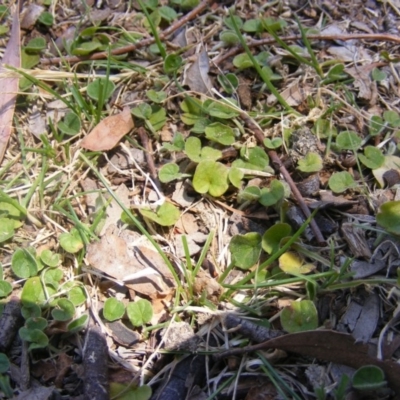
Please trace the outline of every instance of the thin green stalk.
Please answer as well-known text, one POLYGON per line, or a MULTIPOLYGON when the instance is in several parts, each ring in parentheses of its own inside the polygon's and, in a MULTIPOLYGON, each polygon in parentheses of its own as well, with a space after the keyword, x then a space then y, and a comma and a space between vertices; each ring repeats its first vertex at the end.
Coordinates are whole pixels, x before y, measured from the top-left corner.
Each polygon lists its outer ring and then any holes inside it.
POLYGON ((99 80, 100 85, 100 90, 97 105, 96 120, 96 124, 100 122, 106 98, 107 89, 109 81, 110 73, 110 55, 111 51, 109 46, 108 48, 108 54, 107 61, 106 74, 105 78, 103 78, 99 80))
MULTIPOLYGON (((324 288, 329 288, 334 282, 339 280, 345 276, 345 273, 353 260, 352 258, 347 258, 345 262, 342 265, 338 274, 336 271, 328 280, 328 281, 324 283, 321 287, 324 288)), ((331 268, 331 271, 333 271, 333 268, 331 268)))
POLYGON ((229 274, 235 267, 235 265, 232 261, 229 265, 223 272, 219 278, 218 281, 222 285, 225 279, 229 274))
POLYGON ((79 233, 82 240, 85 245, 89 244, 88 236, 95 240, 98 240, 98 237, 84 224, 80 220, 76 214, 69 200, 66 200, 65 203, 69 209, 69 213, 60 206, 62 205, 54 205, 54 209, 67 218, 71 220, 74 224, 76 228, 79 233))
POLYGON ((231 382, 235 380, 236 378, 236 374, 233 374, 233 375, 223 382, 213 394, 206 399, 207 400, 212 400, 218 396, 222 391, 224 388, 231 384, 231 382))
POLYGON ((99 179, 110 194, 117 203, 136 227, 153 245, 164 261, 174 278, 177 285, 180 290, 183 290, 179 277, 176 272, 172 264, 159 245, 147 231, 140 222, 123 203, 113 191, 104 177, 84 154, 80 152, 80 157, 89 167, 92 171, 99 179))
POLYGON ((330 292, 335 290, 342 289, 352 288, 356 287, 360 285, 387 284, 398 286, 398 283, 396 279, 380 278, 376 278, 376 279, 354 280, 346 282, 336 284, 332 285, 328 288, 330 292))
POLYGON ((17 118, 14 118, 14 122, 16 129, 18 137, 18 141, 21 154, 21 160, 24 167, 28 170, 30 169, 28 168, 27 167, 27 163, 25 145, 25 140, 23 131, 20 126, 17 118))
POLYGON ((155 41, 160 52, 161 58, 165 59, 167 55, 164 46, 163 46, 159 36, 155 25, 151 17, 146 8, 141 0, 137 0, 143 12, 146 16, 148 22, 152 33, 154 37, 155 41))
POLYGON ((319 63, 311 46, 311 44, 302 25, 301 24, 296 14, 295 13, 295 18, 299 28, 303 42, 306 47, 311 58, 312 64, 312 65, 319 76, 321 78, 323 78, 323 72, 321 67, 319 63))
POLYGON ((193 272, 193 277, 196 277, 199 270, 206 256, 212 241, 214 237, 215 231, 213 230, 211 230, 208 236, 205 244, 202 250, 199 258, 196 264, 195 268, 193 272))
POLYGON ((26 208, 22 206, 19 202, 11 197, 0 189, 0 202, 2 202, 10 204, 14 207, 25 217, 27 216, 27 212, 26 208))
MULTIPOLYGON (((272 279, 266 282, 257 283, 257 289, 277 286, 282 286, 294 283, 297 283, 309 280, 304 276, 298 276, 296 277, 283 279, 273 280, 272 279)), ((247 289, 254 289, 254 284, 245 284, 241 282, 245 280, 244 279, 238 283, 234 285, 226 284, 220 284, 225 288, 238 290, 247 289)), ((313 280, 330 277, 334 272, 330 271, 328 272, 318 273, 312 275, 313 280)))
POLYGON ((10 170, 13 165, 17 162, 18 158, 14 158, 14 159, 9 161, 5 164, 3 168, 0 169, 0 179, 10 170))
POLYGON ((52 204, 57 205, 57 203, 65 201, 65 197, 64 197, 66 190, 70 187, 71 181, 69 178, 64 184, 62 188, 58 191, 57 196, 52 204))
POLYGON ((190 258, 190 254, 186 236, 182 234, 182 243, 185 255, 186 263, 186 269, 184 264, 183 266, 183 272, 185 276, 187 285, 189 291, 190 299, 193 299, 193 289, 194 277, 192 273, 193 269, 193 266, 190 258))
MULTIPOLYGON (((3 186, 4 191, 6 191, 12 188, 16 185, 18 185, 20 181, 19 180, 21 177, 25 172, 26 171, 22 170, 19 172, 9 181, 7 183, 5 186, 3 186)), ((27 166, 26 170, 28 170, 29 171, 34 164, 35 164, 36 160, 31 160, 27 166)))
POLYGON ((293 244, 293 246, 294 251, 295 250, 299 253, 310 258, 311 259, 319 262, 323 265, 327 267, 330 267, 331 265, 330 261, 326 260, 325 258, 321 256, 317 253, 309 250, 305 248, 302 244, 298 244, 297 243, 293 244))
POLYGON ((106 212, 107 207, 111 204, 112 200, 111 198, 107 201, 106 201, 100 209, 96 211, 95 216, 91 225, 90 229, 95 235, 96 229, 101 222, 106 212))
POLYGON ((256 353, 264 365, 262 366, 264 371, 272 382, 276 388, 280 395, 287 399, 302 400, 287 384, 270 364, 266 358, 264 357, 263 353, 258 351, 256 353), (286 396, 285 392, 289 393, 290 397, 286 396))
POLYGON ((190 257, 190 253, 187 240, 186 235, 182 235, 182 238, 181 236, 184 252, 185 253, 186 265, 186 266, 190 273, 191 272, 193 271, 193 266, 190 257))
POLYGON ((40 173, 38 177, 38 188, 40 205, 43 210, 45 208, 44 201, 44 193, 46 185, 45 184, 45 176, 48 170, 48 159, 45 155, 42 158, 42 167, 40 171, 40 173))
POLYGON ((245 310, 247 313, 251 314, 256 315, 261 318, 263 316, 262 313, 258 312, 251 306, 244 304, 246 303, 236 301, 233 298, 229 300, 230 303, 239 309, 245 310))
POLYGON ((311 67, 315 66, 308 60, 299 54, 289 46, 281 39, 279 37, 274 30, 270 28, 267 24, 263 24, 264 27, 268 32, 280 46, 290 53, 299 63, 302 63, 311 67))
POLYGON ((22 70, 9 66, 6 68, 16 72, 21 75, 40 88, 48 92, 54 96, 57 99, 63 102, 66 106, 72 110, 78 115, 80 115, 79 114, 76 109, 71 102, 70 102, 65 98, 61 96, 58 92, 53 89, 48 85, 42 82, 36 78, 26 73, 22 70))
POLYGON ((280 94, 277 89, 276 89, 267 75, 262 69, 252 54, 245 40, 236 23, 233 15, 232 10, 229 10, 230 15, 232 24, 242 46, 246 52, 246 53, 252 62, 254 67, 259 75, 265 83, 270 91, 276 98, 279 102, 286 110, 286 111, 294 113, 296 115, 301 115, 297 111, 292 108, 280 94))

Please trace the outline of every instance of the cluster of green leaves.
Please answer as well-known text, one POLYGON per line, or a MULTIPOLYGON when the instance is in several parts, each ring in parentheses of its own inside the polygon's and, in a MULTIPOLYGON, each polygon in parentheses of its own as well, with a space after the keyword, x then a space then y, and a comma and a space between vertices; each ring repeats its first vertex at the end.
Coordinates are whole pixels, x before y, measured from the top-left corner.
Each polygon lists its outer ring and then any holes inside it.
POLYGON ((279 204, 284 197, 288 197, 290 193, 290 189, 288 188, 287 184, 281 181, 277 180, 273 180, 270 184, 269 188, 261 188, 261 189, 257 186, 248 186, 243 190, 238 193, 238 203, 247 203, 258 202, 266 207, 272 206, 276 204, 279 204))
MULTIPOLYGON (((11 269, 17 278, 26 279, 21 294, 21 301, 23 305, 22 313, 25 319, 25 326, 19 332, 22 339, 30 342, 29 349, 48 346, 48 338, 44 331, 48 324, 48 320, 42 317, 42 314, 51 315, 52 320, 68 322, 67 328, 68 332, 75 332, 85 327, 88 316, 85 314, 74 319, 76 307, 86 302, 86 292, 80 284, 72 282, 62 282, 64 274, 60 266, 61 262, 60 255, 44 249, 38 256, 34 248, 17 248, 14 252, 11 262, 11 269)), ((12 290, 12 285, 3 279, 1 267, 0 294, 2 298, 8 296, 12 290)))
MULTIPOLYGON (((65 46, 69 55, 86 56, 94 52, 113 50, 136 42, 143 38, 143 34, 136 31, 124 31, 113 27, 103 26, 91 26, 84 29, 75 37, 65 42, 65 46), (115 43, 110 39, 114 36, 114 31, 118 32, 118 39, 115 43), (113 35, 109 34, 111 30, 113 35)), ((155 34, 156 28, 163 24, 170 24, 178 18, 178 14, 175 9, 167 5, 161 5, 158 0, 150 0, 152 1, 139 2, 143 14, 139 14, 135 17, 145 28, 155 34)), ((198 0, 174 0, 171 5, 185 9, 190 9, 194 7, 198 4, 198 0)), ((157 42, 149 46, 149 50, 154 54, 160 54, 165 56, 165 47, 158 39, 157 42)), ((126 56, 118 56, 117 59, 122 59, 126 56)))
POLYGON ((161 104, 165 101, 166 97, 166 93, 163 91, 148 90, 146 94, 149 100, 155 103, 151 105, 146 102, 141 103, 139 106, 135 107, 131 110, 133 116, 140 120, 144 122, 145 126, 152 132, 155 137, 158 138, 157 131, 161 130, 167 121, 165 108, 161 104))
MULTIPOLYGON (((329 144, 336 153, 347 152, 353 156, 356 161, 357 167, 362 177, 364 168, 370 169, 378 183, 382 188, 385 184, 383 177, 384 173, 392 169, 398 170, 400 163, 400 158, 392 153, 400 148, 399 144, 396 149, 390 148, 384 153, 379 147, 367 144, 370 140, 379 135, 399 136, 400 116, 397 112, 391 110, 384 112, 382 117, 376 116, 372 116, 369 122, 369 133, 363 140, 357 132, 351 131, 343 131, 339 133, 336 127, 331 124, 333 123, 324 117, 317 120, 312 129, 319 139, 328 139, 329 144)), ((355 181, 352 175, 347 171, 342 171, 333 173, 328 183, 330 189, 336 193, 341 193, 350 189, 357 189, 359 186, 355 181)), ((299 160, 297 168, 302 172, 307 173, 319 172, 323 166, 323 161, 317 153, 310 152, 303 158, 299 160)), ((335 106, 333 106, 329 112, 333 111, 335 106)), ((291 133, 285 132, 285 136, 291 133)))
POLYGON ((79 56, 85 56, 90 54, 96 51, 107 51, 111 43, 110 35, 107 34, 110 28, 106 27, 101 27, 93 26, 84 29, 72 40, 66 42, 66 49, 69 54, 79 56))
MULTIPOLYGON (((46 40, 42 37, 36 37, 38 38, 31 39, 26 45, 21 48, 21 67, 25 69, 31 69, 35 67, 40 61, 40 54, 46 49, 47 45, 46 40)), ((26 90, 32 86, 32 82, 26 78, 22 78, 19 82, 19 86, 22 91, 26 90)))
MULTIPOLYGON (((196 136, 190 136, 185 140, 181 133, 176 133, 171 143, 164 143, 163 148, 170 152, 180 151, 185 153, 190 160, 197 165, 194 172, 192 182, 194 189, 199 193, 207 193, 216 197, 223 195, 228 189, 230 184, 240 189, 242 180, 246 175, 251 175, 251 171, 273 172, 269 164, 269 157, 261 147, 236 146, 240 149, 240 158, 232 162, 230 167, 218 161, 222 156, 222 151, 224 147, 235 145, 243 129, 239 122, 235 120, 236 127, 232 128, 227 122, 238 117, 239 113, 232 99, 220 101, 207 100, 203 102, 194 98, 186 97, 181 104, 182 113, 181 118, 183 122, 192 127, 191 132, 196 136), (203 146, 203 141, 209 144, 203 146)), ((285 192, 281 183, 277 181, 273 181, 270 189, 263 189, 258 195, 262 204, 272 205, 281 200, 285 192)), ((175 163, 168 163, 159 170, 159 177, 162 182, 166 183, 187 177, 191 175, 180 171, 180 166, 175 163)), ((254 195, 251 189, 243 192, 243 198, 247 201, 246 193, 253 199, 254 195)))
MULTIPOLYGON (((263 236, 254 232, 243 235, 235 235, 230 242, 229 248, 232 258, 232 265, 247 270, 259 263, 262 256, 262 251, 272 256, 278 254, 284 243, 288 241, 292 235, 292 228, 286 223, 277 223, 267 230, 263 236)), ((285 330, 291 333, 300 331, 316 329, 318 326, 318 316, 316 308, 312 300, 303 300, 298 302, 294 302, 283 309, 280 315, 282 325, 285 330)), ((311 264, 306 264, 303 259, 298 253, 291 251, 281 252, 279 259, 279 270, 275 269, 270 274, 264 269, 258 269, 257 274, 258 274, 257 281, 262 282, 266 279, 281 279, 290 275, 298 277, 310 273, 315 267, 311 264)))
POLYGON ((244 22, 238 15, 235 15, 224 18, 224 24, 226 29, 220 32, 220 40, 227 46, 234 46, 239 44, 239 39, 235 31, 234 23, 243 32, 250 34, 254 34, 258 36, 267 31, 267 28, 271 29, 276 32, 281 30, 288 25, 284 20, 269 18, 271 17, 262 18, 258 18, 248 19, 244 22))
MULTIPOLYGON (((386 160, 384 155, 380 149, 374 146, 365 146, 362 154, 357 152, 362 146, 363 141, 357 133, 353 131, 343 131, 337 135, 336 139, 335 148, 339 151, 349 151, 353 153, 357 160, 357 162, 361 162, 365 167, 372 170, 376 170, 383 166, 386 160)), ((352 175, 346 171, 333 173, 330 178, 328 184, 332 191, 338 193, 343 192, 349 189, 353 189, 357 187, 357 185, 352 175)))

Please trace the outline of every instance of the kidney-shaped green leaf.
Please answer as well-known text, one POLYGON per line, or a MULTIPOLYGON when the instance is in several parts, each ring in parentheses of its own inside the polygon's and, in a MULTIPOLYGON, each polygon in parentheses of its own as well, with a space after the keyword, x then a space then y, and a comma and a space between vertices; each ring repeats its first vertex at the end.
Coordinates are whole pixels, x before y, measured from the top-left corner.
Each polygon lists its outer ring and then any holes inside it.
POLYGON ((355 131, 343 131, 337 136, 336 141, 337 146, 342 150, 358 150, 361 145, 362 141, 362 140, 355 131))
POLYGON ((143 299, 137 300, 139 301, 129 303, 126 308, 127 315, 132 325, 137 326, 142 326, 150 322, 153 315, 153 311, 151 303, 147 300, 143 299))
POLYGON ((390 201, 385 203, 380 207, 380 211, 376 217, 377 223, 389 232, 396 235, 400 235, 400 201, 390 201))
POLYGON ((195 173, 193 179, 193 186, 195 190, 199 193, 208 193, 212 196, 217 197, 223 195, 229 187, 228 180, 229 170, 224 164, 214 161, 210 161, 206 160, 200 162, 196 168, 195 173))
POLYGON ((104 304, 103 313, 104 318, 109 321, 114 321, 120 319, 124 315, 125 311, 125 307, 123 303, 115 298, 108 298, 105 302, 104 304))
POLYGON ((171 226, 175 224, 178 220, 180 216, 179 209, 169 202, 166 201, 154 211, 149 209, 139 209, 140 213, 145 217, 153 221, 162 226, 171 226))
POLYGON ((269 254, 273 254, 279 250, 281 240, 286 237, 290 236, 292 230, 290 225, 286 223, 277 223, 268 229, 264 234, 262 238, 262 246, 263 250, 269 254))
POLYGON ((318 326, 318 314, 315 306, 313 302, 309 300, 303 300, 299 302, 294 302, 289 306, 285 307, 281 312, 280 319, 282 326, 287 332, 292 333, 301 332, 309 330, 315 330, 318 326))
POLYGON ((352 176, 349 172, 345 171, 340 171, 342 172, 337 172, 333 173, 331 177, 329 179, 328 184, 331 190, 336 193, 340 193, 345 191, 348 189, 355 188, 356 184, 352 176))
POLYGON ((251 232, 244 235, 235 235, 231 240, 229 245, 229 249, 231 253, 234 264, 238 267, 244 269, 248 269, 255 265, 258 261, 261 253, 261 235, 255 232, 251 232))

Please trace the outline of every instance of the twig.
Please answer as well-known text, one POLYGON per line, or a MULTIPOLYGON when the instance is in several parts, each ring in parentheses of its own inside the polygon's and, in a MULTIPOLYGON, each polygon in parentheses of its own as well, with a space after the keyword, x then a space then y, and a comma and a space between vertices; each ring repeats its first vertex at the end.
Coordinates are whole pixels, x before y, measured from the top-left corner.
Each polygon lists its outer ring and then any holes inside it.
MULTIPOLYGON (((125 54, 153 44, 155 42, 155 38, 151 37, 142 40, 134 44, 115 49, 110 52, 103 52, 95 53, 86 57, 68 56, 70 57, 58 57, 46 59, 41 59, 40 61, 42 65, 50 65, 65 62, 72 64, 82 61, 105 59, 111 54, 113 56, 125 54)), ((174 32, 191 20, 195 18, 199 14, 206 9, 213 0, 204 0, 195 8, 173 24, 168 28, 159 34, 160 40, 164 40, 170 36, 174 32)))
POLYGON ((107 364, 108 360, 107 353, 108 355, 108 349, 106 340, 100 329, 96 327, 89 327, 87 334, 88 336, 86 346, 84 353, 83 366, 84 364, 84 391, 85 393, 84 398, 90 400, 105 400, 109 399, 108 368, 107 364))
POLYGON ((152 149, 151 142, 150 142, 146 131, 143 127, 139 127, 137 131, 139 137, 141 141, 143 147, 146 151, 145 150, 145 155, 150 175, 159 190, 162 190, 160 182, 158 178, 157 172, 152 154, 152 149))
MULTIPOLYGON (((343 41, 360 39, 361 40, 376 40, 393 42, 400 43, 400 37, 388 34, 380 33, 367 34, 365 33, 355 34, 326 34, 308 35, 306 39, 313 40, 328 40, 332 41, 337 40, 343 40, 343 41)), ((239 45, 220 55, 213 60, 213 64, 217 65, 223 61, 243 51, 243 47, 239 45)), ((247 44, 249 48, 276 43, 276 40, 272 37, 268 37, 263 39, 257 40, 252 40, 247 44)), ((287 42, 301 40, 302 38, 300 34, 296 35, 292 35, 286 36, 280 38, 282 41, 287 42)))
POLYGON ((0 352, 6 352, 10 348, 16 335, 17 335, 19 328, 24 324, 24 320, 21 314, 21 305, 19 299, 14 295, 5 306, 4 310, 0 319, 0 352))
POLYGON ((285 332, 280 330, 272 329, 256 324, 250 320, 240 317, 232 313, 225 315, 224 324, 225 329, 232 330, 236 333, 249 339, 253 342, 260 343, 273 339, 277 337, 285 334, 285 332))
MULTIPOLYGON (((301 194, 297 188, 291 177, 289 173, 279 158, 277 154, 274 150, 266 150, 273 163, 276 169, 278 169, 290 187, 292 192, 295 197, 297 201, 299 206, 304 214, 307 219, 311 214, 301 194)), ((261 130, 258 126, 246 113, 242 112, 240 116, 243 120, 248 128, 252 130, 258 142, 262 146, 264 146, 264 136, 261 130)), ((316 239, 319 244, 321 245, 325 243, 323 236, 315 221, 316 220, 311 220, 310 225, 316 239)))

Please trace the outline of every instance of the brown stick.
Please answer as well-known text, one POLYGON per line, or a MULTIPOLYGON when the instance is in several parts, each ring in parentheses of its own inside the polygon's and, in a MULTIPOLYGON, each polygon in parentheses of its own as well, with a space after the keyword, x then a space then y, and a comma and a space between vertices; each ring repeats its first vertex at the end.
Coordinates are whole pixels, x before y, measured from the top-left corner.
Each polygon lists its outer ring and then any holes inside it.
MULTIPOLYGON (((393 42, 400 43, 400 37, 388 34, 384 34, 380 33, 374 34, 359 33, 355 34, 326 34, 308 35, 306 39, 313 40, 328 40, 332 41, 337 40, 343 40, 343 41, 360 39, 361 40, 376 40, 393 42)), ((214 59, 213 63, 217 65, 223 61, 243 51, 243 47, 239 45, 230 50, 214 59)), ((273 37, 269 37, 259 40, 252 40, 247 43, 250 48, 264 45, 273 44, 277 42, 273 37)), ((284 42, 289 42, 303 39, 300 34, 296 35, 292 35, 286 36, 279 38, 284 42)))
POLYGON ((9 350, 20 327, 23 326, 24 320, 21 314, 21 305, 17 296, 13 296, 5 306, 3 313, 0 319, 0 351, 5 352, 9 350))
POLYGON ((158 189, 161 190, 161 186, 160 182, 158 178, 157 172, 152 154, 153 153, 151 143, 149 140, 146 130, 142 127, 139 127, 137 132, 143 146, 145 150, 145 155, 150 175, 153 180, 157 186, 158 189))
MULTIPOLYGON (((40 61, 42 65, 48 65, 57 64, 61 62, 76 63, 82 61, 93 60, 106 59, 110 54, 114 56, 131 52, 150 45, 154 43, 155 39, 152 37, 150 38, 144 39, 134 44, 115 49, 110 52, 99 52, 86 57, 68 56, 70 57, 58 57, 47 59, 41 59, 40 61)), ((214 0, 204 0, 196 7, 161 33, 159 36, 161 40, 165 40, 169 36, 178 29, 194 18, 209 6, 208 5, 214 0)))
MULTIPOLYGON (((272 161, 276 169, 278 169, 283 176, 287 183, 289 184, 290 188, 306 218, 308 218, 311 214, 301 194, 297 188, 290 175, 274 150, 268 150, 267 148, 267 152, 272 161)), ((243 120, 248 128, 252 130, 259 144, 264 147, 264 137, 263 133, 260 129, 246 113, 241 113, 240 116, 243 120)), ((316 220, 311 220, 310 225, 316 239, 319 244, 321 245, 325 243, 324 237, 323 236, 315 221, 316 220)))
MULTIPOLYGON (((398 378, 400 371, 400 365, 391 360, 383 361, 372 356, 368 345, 356 341, 351 335, 334 331, 326 330, 318 330, 314 331, 307 331, 289 334, 277 337, 261 343, 243 348, 229 350, 216 356, 217 359, 224 357, 235 355, 240 355, 251 352, 276 348, 287 352, 291 352, 335 363, 349 366, 357 369, 365 365, 374 365, 380 367, 384 371, 388 381, 395 393, 400 393, 400 383, 398 378)), ((399 394, 394 399, 400 399, 399 394)))
POLYGON ((98 327, 90 327, 87 333, 88 337, 83 359, 84 373, 84 399, 91 400, 109 400, 108 366, 108 348, 105 336, 98 327))

